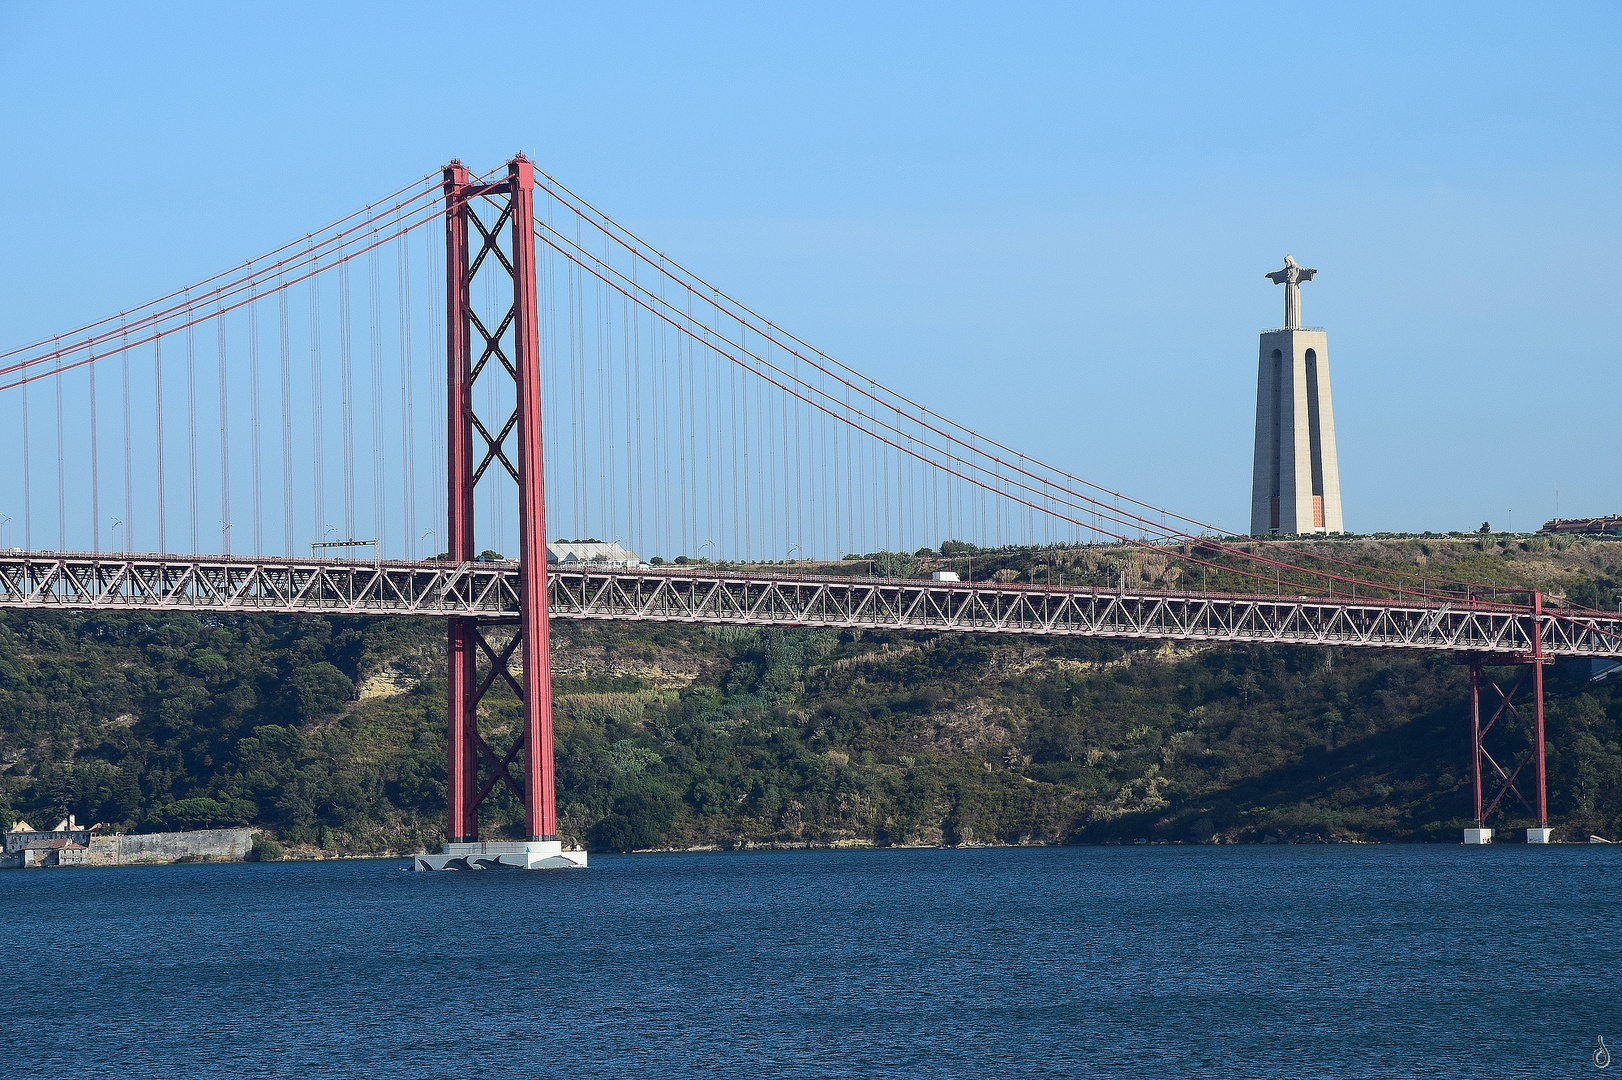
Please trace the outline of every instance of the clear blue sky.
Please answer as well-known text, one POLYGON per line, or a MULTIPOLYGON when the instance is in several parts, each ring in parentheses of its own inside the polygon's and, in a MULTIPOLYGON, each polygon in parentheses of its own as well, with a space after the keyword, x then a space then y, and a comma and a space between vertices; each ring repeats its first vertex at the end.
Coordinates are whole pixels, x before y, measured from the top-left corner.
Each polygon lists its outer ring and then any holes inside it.
POLYGON ((14 345, 126 307, 297 237, 458 156, 484 170, 518 150, 701 273, 826 350, 962 420, 1083 475, 1235 529, 1247 517, 1257 332, 1281 321, 1282 293, 1262 278, 1289 252, 1321 273, 1304 291, 1305 322, 1328 327, 1347 524, 1352 530, 1473 528, 1484 518, 1531 528, 1556 509, 1567 515, 1622 511, 1617 465, 1622 213, 1622 5, 1314 5, 520 5, 510 21, 486 5, 4 5, 0 21, 0 346, 14 345))

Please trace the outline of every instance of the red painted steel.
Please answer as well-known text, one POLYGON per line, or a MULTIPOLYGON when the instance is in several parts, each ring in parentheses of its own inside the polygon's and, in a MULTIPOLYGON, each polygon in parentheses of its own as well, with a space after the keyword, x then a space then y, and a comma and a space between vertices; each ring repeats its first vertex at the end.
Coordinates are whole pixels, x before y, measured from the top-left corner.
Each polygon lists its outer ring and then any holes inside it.
POLYGON ((1476 763, 1478 768, 1483 760, 1492 768, 1499 781, 1498 790, 1489 803, 1480 811, 1478 824, 1483 824, 1496 810, 1506 794, 1513 793, 1530 814, 1536 814, 1535 809, 1515 784, 1521 773, 1534 754, 1529 750, 1521 754, 1512 772, 1506 772, 1485 746, 1486 737, 1506 712, 1524 723, 1524 719, 1514 704, 1514 699, 1525 681, 1524 676, 1515 682, 1507 693, 1495 682, 1490 683, 1500 699, 1500 703, 1485 726, 1481 727, 1477 741, 1476 763))
POLYGON ((1544 667, 1550 661, 1543 648, 1544 617, 1541 592, 1533 591, 1531 609, 1527 617, 1528 652, 1495 659, 1477 654, 1470 659, 1471 752, 1474 822, 1482 828, 1507 794, 1513 794, 1535 819, 1539 828, 1547 827, 1547 792, 1544 703, 1544 667), (1484 727, 1480 715, 1480 678, 1483 662, 1528 665, 1530 669, 1532 704, 1531 747, 1518 754, 1512 770, 1506 771, 1486 747, 1484 739, 1506 712, 1524 724, 1526 719, 1515 706, 1514 698, 1527 679, 1523 675, 1506 693, 1495 681, 1490 684, 1501 700, 1484 727), (1528 800, 1517 786, 1517 780, 1528 764, 1533 764, 1537 787, 1534 800, 1528 800), (1483 806, 1483 762, 1497 775, 1498 789, 1490 801, 1483 806))
MULTIPOLYGON (((444 169, 446 241, 447 412, 447 555, 457 565, 474 559, 471 401, 469 380, 471 341, 467 279, 468 255, 468 208, 465 192, 471 185, 471 175, 457 160, 444 169)), ((474 746, 476 718, 476 620, 468 618, 451 618, 447 627, 447 841, 454 842, 477 840, 477 754, 474 746)))
POLYGON ((1534 750, 1536 766, 1537 798, 1536 814, 1539 828, 1547 826, 1547 792, 1545 754, 1544 683, 1543 671, 1545 660, 1542 647, 1542 633, 1543 625, 1541 591, 1532 591, 1533 621, 1531 629, 1534 707, 1535 713, 1535 737, 1534 750))
POLYGON ((553 743, 543 455, 533 213, 534 165, 520 155, 509 166, 514 302, 514 365, 516 371, 520 506, 521 635, 523 652, 526 762, 525 798, 527 834, 531 840, 557 838, 553 743))
POLYGON ((1482 662, 1478 656, 1470 659, 1470 693, 1472 733, 1471 750, 1474 820, 1478 828, 1484 826, 1482 798, 1482 775, 1481 771, 1482 735, 1480 716, 1480 678, 1482 662))
POLYGON ((528 839, 557 838, 552 716, 543 462, 533 204, 535 174, 532 163, 520 156, 510 161, 504 181, 477 184, 457 161, 445 169, 447 260, 448 558, 458 566, 476 560, 475 487, 486 482, 504 483, 502 438, 484 431, 505 431, 507 425, 474 415, 474 382, 511 368, 517 397, 512 422, 518 440, 516 472, 520 510, 518 615, 516 633, 498 651, 483 634, 484 625, 512 624, 512 618, 456 617, 450 621, 448 660, 447 838, 453 841, 478 840, 478 808, 498 782, 506 782, 524 798, 528 839), (499 680, 509 686, 523 705, 524 727, 502 757, 481 738, 477 725, 478 703, 499 680), (505 267, 512 286, 510 316, 486 328, 474 315, 470 295, 475 273, 501 273, 505 267), (496 206, 504 216, 487 229, 474 203, 496 206), (521 785, 508 769, 522 750, 526 774, 521 785), (510 258, 499 249, 503 222, 510 224, 510 258), (516 650, 522 656, 522 680, 509 665, 516 650), (485 438, 485 452, 475 457, 474 433, 485 438), (470 227, 479 229, 478 251, 470 249, 470 227), (481 358, 475 358, 474 328, 482 337, 481 358), (481 784, 480 760, 488 766, 481 784), (487 670, 479 678, 480 654, 487 670))

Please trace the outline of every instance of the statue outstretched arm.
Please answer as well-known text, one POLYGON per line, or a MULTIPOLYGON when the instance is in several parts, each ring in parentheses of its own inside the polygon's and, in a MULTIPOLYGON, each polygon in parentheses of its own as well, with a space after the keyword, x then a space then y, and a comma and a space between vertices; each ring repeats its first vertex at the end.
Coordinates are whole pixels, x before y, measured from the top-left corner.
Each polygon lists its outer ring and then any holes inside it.
POLYGON ((1296 284, 1300 282, 1312 280, 1316 272, 1315 268, 1306 268, 1295 265, 1291 265, 1281 270, 1264 274, 1264 276, 1275 284, 1296 284))

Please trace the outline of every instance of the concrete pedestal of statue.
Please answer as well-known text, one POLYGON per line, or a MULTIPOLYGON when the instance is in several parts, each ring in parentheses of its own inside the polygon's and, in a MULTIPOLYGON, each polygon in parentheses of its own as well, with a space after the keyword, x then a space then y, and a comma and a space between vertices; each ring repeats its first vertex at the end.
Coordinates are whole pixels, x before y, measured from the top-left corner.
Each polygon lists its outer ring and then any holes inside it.
POLYGON ((1300 282, 1312 280, 1317 270, 1298 266, 1292 256, 1286 256, 1284 269, 1265 276, 1286 287, 1285 326, 1260 335, 1251 528, 1252 535, 1326 534, 1344 532, 1326 331, 1300 325, 1300 282))

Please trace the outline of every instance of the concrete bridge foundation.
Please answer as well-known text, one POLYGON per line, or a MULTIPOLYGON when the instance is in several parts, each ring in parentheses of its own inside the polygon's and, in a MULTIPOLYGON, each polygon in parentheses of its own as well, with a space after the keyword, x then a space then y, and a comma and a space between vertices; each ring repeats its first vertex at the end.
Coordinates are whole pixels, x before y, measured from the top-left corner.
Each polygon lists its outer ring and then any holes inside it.
POLYGON ((442 870, 532 870, 586 868, 588 859, 586 851, 565 849, 559 840, 511 842, 468 842, 446 843, 441 854, 420 854, 415 857, 414 868, 419 871, 442 870))

